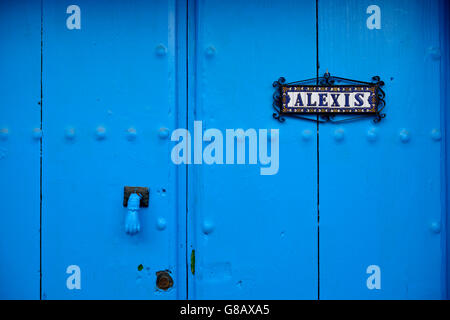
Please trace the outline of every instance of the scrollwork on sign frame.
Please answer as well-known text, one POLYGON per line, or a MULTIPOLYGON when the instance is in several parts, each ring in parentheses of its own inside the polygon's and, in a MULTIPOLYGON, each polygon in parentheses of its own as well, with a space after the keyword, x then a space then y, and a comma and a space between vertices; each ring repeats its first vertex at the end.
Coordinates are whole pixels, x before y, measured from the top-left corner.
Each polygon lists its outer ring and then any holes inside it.
POLYGON ((357 120, 370 116, 374 117, 374 122, 378 122, 386 116, 382 111, 386 105, 385 100, 385 93, 381 87, 384 86, 384 82, 377 76, 372 77, 372 82, 366 82, 338 77, 331 76, 327 71, 322 77, 287 83, 285 78, 281 77, 276 81, 272 82, 275 89, 273 96, 273 107, 274 109, 273 118, 281 122, 285 122, 285 117, 291 117, 316 122, 345 122, 357 120), (362 89, 370 95, 368 100, 373 104, 371 108, 339 108, 319 107, 312 107, 298 108, 294 110, 289 107, 286 108, 289 98, 285 92, 292 91, 300 91, 300 89, 311 92, 315 91, 320 92, 331 92, 336 95, 334 92, 354 93, 362 89), (355 117, 346 118, 339 120, 334 120, 336 115, 358 115, 355 117), (316 115, 316 118, 311 118, 306 115, 316 115))

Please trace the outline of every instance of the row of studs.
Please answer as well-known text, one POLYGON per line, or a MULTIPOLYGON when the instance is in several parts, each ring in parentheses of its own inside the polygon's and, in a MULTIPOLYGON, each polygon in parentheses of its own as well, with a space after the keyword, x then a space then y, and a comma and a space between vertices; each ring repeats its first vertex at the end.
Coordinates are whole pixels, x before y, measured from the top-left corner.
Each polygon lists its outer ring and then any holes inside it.
MULTIPOLYGON (((106 138, 106 132, 107 132, 106 128, 102 126, 98 126, 95 131, 95 136, 97 140, 102 140, 106 138)), ((75 129, 72 127, 70 127, 65 130, 65 137, 67 140, 71 140, 75 139, 76 133, 75 129)), ((131 127, 126 130, 126 138, 129 140, 134 140, 137 135, 137 130, 133 127, 131 127)), ((162 139, 166 139, 169 135, 169 129, 162 127, 158 131, 158 136, 162 139)), ((8 128, 0 128, 0 140, 7 140, 10 133, 8 128)), ((42 130, 39 128, 34 128, 32 131, 33 138, 39 141, 42 137, 42 130)))
MULTIPOLYGON (((401 129, 399 133, 400 140, 405 143, 409 142, 411 138, 411 134, 409 130, 405 129, 401 129)), ((98 126, 95 131, 95 135, 98 140, 102 140, 106 138, 106 128, 102 126, 98 126)), ((337 128, 333 133, 335 141, 342 141, 345 136, 345 132, 343 128, 337 128)), ((128 140, 134 140, 137 135, 137 130, 133 127, 129 127, 126 132, 126 136, 128 140)), ((433 128, 430 133, 430 137, 435 141, 441 141, 441 134, 439 129, 433 128)), ((75 138, 76 133, 75 128, 71 127, 66 129, 65 135, 66 139, 71 140, 75 138)), ((367 139, 374 142, 377 138, 377 133, 375 128, 370 128, 367 132, 367 139)), ((169 129, 167 128, 161 127, 158 132, 158 136, 162 139, 168 138, 169 134, 169 129)), ((8 140, 9 130, 6 128, 0 128, 0 140, 8 140)), ((34 138, 38 140, 42 138, 42 130, 39 128, 34 128, 32 133, 34 138)), ((312 136, 312 131, 307 129, 302 132, 302 136, 304 140, 309 140, 312 136)))
MULTIPOLYGON (((399 132, 399 137, 401 142, 406 143, 411 140, 411 134, 409 130, 405 129, 401 129, 399 132)), ((333 133, 334 138, 336 141, 340 141, 344 140, 345 136, 345 130, 342 128, 336 128, 333 133)), ((430 132, 430 136, 432 140, 437 141, 441 141, 441 133, 439 129, 434 128, 430 132)), ((367 139, 372 142, 377 140, 377 132, 375 128, 370 128, 367 132, 367 139)), ((306 129, 302 132, 302 136, 305 141, 309 140, 313 134, 311 130, 306 129)))

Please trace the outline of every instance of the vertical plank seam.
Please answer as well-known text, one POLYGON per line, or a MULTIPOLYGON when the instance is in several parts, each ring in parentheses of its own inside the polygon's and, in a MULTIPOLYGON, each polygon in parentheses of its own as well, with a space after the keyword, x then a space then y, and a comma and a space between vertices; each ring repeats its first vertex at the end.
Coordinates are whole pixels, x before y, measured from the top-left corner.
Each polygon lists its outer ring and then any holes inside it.
POLYGON ((441 112, 440 114, 441 118, 440 122, 443 134, 441 149, 441 154, 444 154, 441 158, 441 179, 443 180, 441 183, 441 229, 443 229, 441 241, 443 248, 442 258, 443 260, 441 272, 443 275, 443 284, 441 289, 442 299, 450 299, 449 289, 449 220, 448 199, 449 185, 448 187, 449 175, 448 158, 449 150, 448 146, 449 140, 449 129, 447 119, 449 117, 448 108, 448 84, 447 79, 449 78, 448 73, 449 56, 448 53, 448 42, 447 40, 450 29, 450 25, 448 21, 448 12, 449 6, 446 0, 441 0, 438 7, 440 12, 439 19, 439 44, 442 55, 440 61, 440 78, 441 112))
MULTIPOLYGON (((189 253, 189 242, 188 233, 189 229, 188 226, 189 222, 188 215, 188 206, 189 202, 188 193, 189 186, 188 182, 189 168, 186 160, 186 191, 185 198, 186 196, 185 213, 185 217, 186 221, 185 226, 185 234, 186 266, 186 300, 189 300, 189 262, 188 260, 190 256, 189 253)), ((185 35, 186 39, 186 52, 185 50, 186 58, 186 119, 186 129, 188 129, 189 109, 189 0, 186 0, 185 7, 186 5, 186 31, 185 35)), ((186 141, 187 145, 189 143, 186 141)), ((188 150, 188 148, 185 149, 188 150)))
MULTIPOLYGON (((40 140, 40 184, 39 188, 40 196, 40 209, 39 226, 39 246, 40 250, 39 255, 39 288, 40 286, 39 295, 39 300, 42 300, 42 202, 43 194, 42 196, 43 174, 43 161, 42 157, 43 143, 43 134, 42 134, 40 140)), ((43 132, 43 0, 41 0, 40 3, 41 8, 40 17, 41 26, 40 35, 40 128, 41 132, 43 132)))
MULTIPOLYGON (((319 223, 320 215, 319 202, 320 204, 319 175, 319 121, 317 121, 316 124, 316 139, 317 141, 316 146, 317 168, 317 300, 320 300, 320 228, 319 223)), ((318 22, 318 6, 319 0, 316 0, 316 85, 318 85, 319 79, 319 70, 320 66, 319 61, 319 45, 318 22)), ((317 120, 319 119, 319 115, 317 115, 317 120)))

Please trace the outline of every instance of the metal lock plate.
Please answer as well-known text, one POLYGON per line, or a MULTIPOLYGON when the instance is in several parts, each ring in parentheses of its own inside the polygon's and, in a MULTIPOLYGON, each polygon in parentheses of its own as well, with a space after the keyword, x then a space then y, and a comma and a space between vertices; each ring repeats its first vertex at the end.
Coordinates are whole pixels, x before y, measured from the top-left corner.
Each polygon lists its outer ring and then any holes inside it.
POLYGON ((137 187, 125 186, 124 189, 124 193, 123 206, 127 208, 128 200, 129 198, 132 193, 136 193, 140 195, 141 195, 140 205, 141 209, 143 207, 148 207, 149 199, 149 188, 145 187, 137 187))

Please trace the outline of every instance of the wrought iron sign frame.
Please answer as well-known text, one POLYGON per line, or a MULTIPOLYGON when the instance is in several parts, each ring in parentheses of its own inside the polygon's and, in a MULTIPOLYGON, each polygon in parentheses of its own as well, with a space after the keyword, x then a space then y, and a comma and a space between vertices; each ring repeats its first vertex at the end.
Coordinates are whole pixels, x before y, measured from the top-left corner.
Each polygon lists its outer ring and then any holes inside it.
POLYGON ((285 78, 281 77, 272 84, 275 89, 273 96, 273 107, 275 111, 272 117, 281 122, 285 122, 285 117, 291 117, 316 122, 344 122, 356 120, 370 116, 375 117, 373 121, 378 122, 387 115, 382 112, 386 104, 385 101, 385 93, 381 87, 384 86, 384 82, 377 76, 372 77, 372 82, 367 82, 332 76, 327 72, 321 77, 287 83, 285 78), (291 88, 295 89, 299 87, 306 91, 319 91, 330 92, 321 88, 329 88, 334 92, 354 92, 354 90, 369 91, 373 94, 369 98, 372 104, 369 110, 364 110, 361 108, 349 108, 342 112, 339 110, 334 110, 328 107, 305 107, 299 108, 294 111, 283 108, 283 103, 287 103, 284 95, 291 90, 291 88), (356 117, 346 118, 339 120, 334 120, 336 115, 357 115, 356 117), (317 115, 317 119, 306 117, 304 115, 317 115), (335 84, 336 82, 344 84, 335 84))

